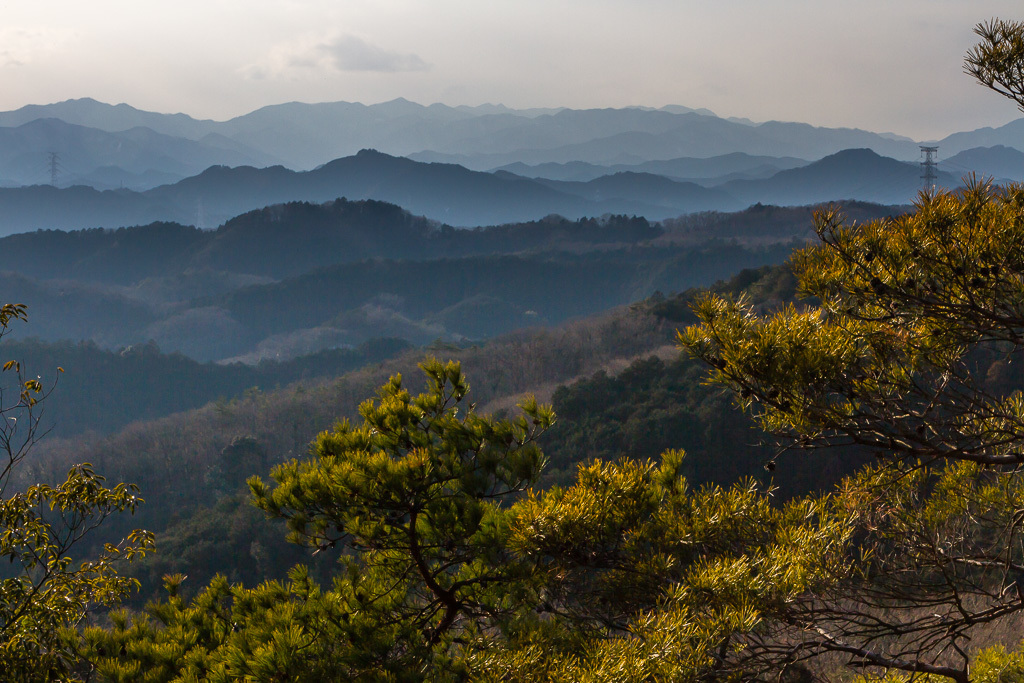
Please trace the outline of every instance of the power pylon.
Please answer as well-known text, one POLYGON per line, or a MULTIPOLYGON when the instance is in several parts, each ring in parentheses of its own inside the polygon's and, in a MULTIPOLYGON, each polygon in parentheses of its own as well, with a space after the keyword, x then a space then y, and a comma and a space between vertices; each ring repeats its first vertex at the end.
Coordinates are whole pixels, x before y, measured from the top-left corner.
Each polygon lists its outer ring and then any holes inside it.
POLYGON ((924 155, 924 159, 921 163, 922 170, 923 188, 926 192, 934 191, 937 179, 936 166, 937 168, 936 154, 939 148, 935 146, 920 146, 920 150, 924 155))
POLYGON ((49 152, 49 166, 51 182, 52 187, 56 187, 58 183, 58 177, 59 173, 62 169, 59 162, 59 155, 55 152, 49 152))
POLYGON ((196 217, 195 223, 195 227, 201 230, 205 229, 205 212, 202 198, 200 197, 197 202, 196 217))

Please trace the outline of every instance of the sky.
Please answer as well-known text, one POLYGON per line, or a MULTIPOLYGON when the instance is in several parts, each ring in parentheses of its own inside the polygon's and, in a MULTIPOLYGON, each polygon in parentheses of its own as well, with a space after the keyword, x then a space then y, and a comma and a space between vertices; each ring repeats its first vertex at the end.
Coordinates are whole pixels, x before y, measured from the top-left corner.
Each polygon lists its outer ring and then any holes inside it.
POLYGON ((89 0, 0 0, 0 111, 82 97, 155 111, 222 120, 279 102, 355 101, 369 104, 401 97, 420 103, 590 108, 678 104, 758 121, 781 120, 891 132, 921 140, 937 139, 956 131, 1001 125, 1021 116, 1014 104, 984 89, 962 73, 962 56, 976 40, 971 28, 988 18, 1024 19, 1020 0, 441 0, 89 0))

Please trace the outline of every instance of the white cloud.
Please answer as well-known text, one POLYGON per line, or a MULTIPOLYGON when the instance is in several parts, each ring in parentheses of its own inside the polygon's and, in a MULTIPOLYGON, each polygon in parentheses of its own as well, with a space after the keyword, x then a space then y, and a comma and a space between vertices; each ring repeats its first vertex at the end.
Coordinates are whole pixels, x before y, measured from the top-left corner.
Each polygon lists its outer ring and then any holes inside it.
POLYGON ((429 69, 429 65, 417 55, 389 50, 370 44, 354 35, 342 35, 332 41, 321 45, 320 49, 331 57, 337 70, 346 71, 399 72, 408 71, 421 71, 429 69))
POLYGON ((416 54, 401 52, 380 47, 351 34, 342 34, 328 37, 305 36, 273 47, 267 56, 259 62, 245 67, 242 71, 250 78, 259 80, 271 78, 295 78, 319 75, 325 72, 368 72, 391 73, 429 70, 430 65, 416 54))
POLYGON ((0 26, 0 67, 13 67, 24 66, 40 58, 56 51, 75 38, 75 32, 70 30, 48 27, 0 26))

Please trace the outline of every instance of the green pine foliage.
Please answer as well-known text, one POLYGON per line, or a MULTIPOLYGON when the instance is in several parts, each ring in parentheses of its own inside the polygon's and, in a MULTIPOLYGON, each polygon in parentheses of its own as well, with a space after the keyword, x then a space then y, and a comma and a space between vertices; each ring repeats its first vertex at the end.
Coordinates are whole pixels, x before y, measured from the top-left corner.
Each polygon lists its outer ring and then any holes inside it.
POLYGON ((187 680, 189 675, 245 677, 288 676, 290 680, 396 679, 421 680, 427 673, 456 676, 466 665, 455 653, 463 642, 477 638, 481 628, 498 626, 517 605, 504 590, 523 569, 506 558, 507 517, 502 504, 536 479, 543 461, 535 437, 552 423, 553 413, 533 400, 522 404, 523 415, 511 421, 480 418, 466 402, 468 386, 457 363, 425 363, 428 391, 412 397, 397 376, 380 389, 378 401, 366 401, 359 410, 364 422, 356 428, 344 422, 317 438, 314 460, 289 462, 273 470, 274 487, 255 477, 249 481, 257 504, 270 514, 287 519, 292 540, 338 556, 344 566, 330 589, 321 591, 302 568, 293 571, 290 584, 270 583, 253 590, 227 586, 226 579, 217 579, 190 604, 176 598, 150 609, 162 627, 154 630, 144 621, 110 632, 97 629, 86 630, 84 656, 112 681, 136 675, 149 653, 168 650, 184 665, 155 680, 187 680), (240 636, 232 636, 213 621, 223 609, 230 610, 226 618, 236 625, 235 612, 241 610, 240 636), (102 653, 124 649, 128 661, 113 661, 102 653), (251 626, 246 621, 249 608, 260 610, 251 626))
POLYGON ((772 504, 770 493, 748 480, 726 488, 706 486, 693 490, 680 473, 685 459, 682 451, 668 451, 657 461, 625 460, 581 466, 574 486, 534 496, 515 507, 511 546, 519 558, 534 567, 536 617, 525 609, 520 632, 506 642, 474 656, 483 680, 536 680, 537 672, 544 672, 546 681, 592 681, 705 680, 737 674, 751 637, 755 640, 787 602, 839 572, 845 563, 850 531, 842 512, 828 497, 801 499, 781 508, 772 504))
POLYGON ((427 392, 412 397, 397 376, 361 407, 362 424, 343 423, 318 437, 313 460, 288 462, 272 471, 275 486, 256 478, 249 481, 258 507, 286 520, 292 540, 337 557, 342 566, 329 586, 320 588, 304 568, 294 568, 288 582, 268 582, 250 590, 219 577, 190 601, 180 596, 181 576, 167 578, 169 598, 148 608, 149 617, 116 616, 113 629, 86 629, 80 653, 107 680, 187 681, 192 680, 533 680, 541 670, 552 680, 647 680, 680 673, 683 681, 736 671, 748 649, 796 596, 833 580, 849 566, 852 530, 848 509, 829 496, 801 499, 780 507, 754 482, 691 489, 683 474, 683 452, 670 450, 659 460, 583 464, 572 487, 526 493, 545 460, 535 439, 554 422, 552 410, 527 399, 516 419, 481 418, 467 402, 468 386, 457 363, 426 362, 427 392))
POLYGON ((681 343, 712 368, 712 382, 731 388, 739 404, 784 445, 818 451, 851 445, 872 452, 882 463, 846 483, 847 495, 857 496, 867 555, 854 575, 791 616, 803 638, 821 649, 853 654, 878 667, 968 680, 973 657, 968 645, 983 623, 994 626, 1024 609, 1018 582, 1024 562, 1020 464, 1024 415, 1020 382, 992 372, 1018 356, 1024 319, 1020 278, 1024 188, 993 188, 975 181, 960 192, 923 195, 916 212, 894 220, 847 226, 836 213, 821 213, 816 225, 823 244, 796 253, 793 262, 802 292, 819 300, 820 306, 788 306, 774 313, 761 313, 741 298, 706 295, 694 307, 701 322, 680 334, 681 343))
MULTIPOLYGON (((96 607, 114 605, 139 585, 136 581, 119 573, 125 564, 145 555, 153 546, 153 534, 140 530, 131 531, 119 542, 105 544, 103 548, 84 557, 79 554, 95 531, 109 516, 133 512, 142 501, 135 486, 119 484, 109 489, 89 463, 75 464, 56 485, 36 484, 17 491, 14 479, 41 434, 39 414, 51 389, 29 376, 20 361, 13 360, 3 363, 0 391, 0 558, 8 560, 0 571, 0 676, 11 683, 76 680, 75 630, 96 607)), ((12 323, 28 319, 24 305, 7 303, 0 306, 0 337, 12 323)))

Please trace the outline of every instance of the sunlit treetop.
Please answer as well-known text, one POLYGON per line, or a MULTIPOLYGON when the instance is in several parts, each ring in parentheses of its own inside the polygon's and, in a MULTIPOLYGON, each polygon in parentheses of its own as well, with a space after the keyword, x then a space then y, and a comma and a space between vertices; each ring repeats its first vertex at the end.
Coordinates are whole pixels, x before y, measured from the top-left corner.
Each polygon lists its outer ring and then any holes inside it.
POLYGON ((979 83, 1013 100, 1024 110, 1024 22, 998 19, 976 25, 975 32, 981 39, 967 54, 964 61, 964 71, 975 78, 979 83))

